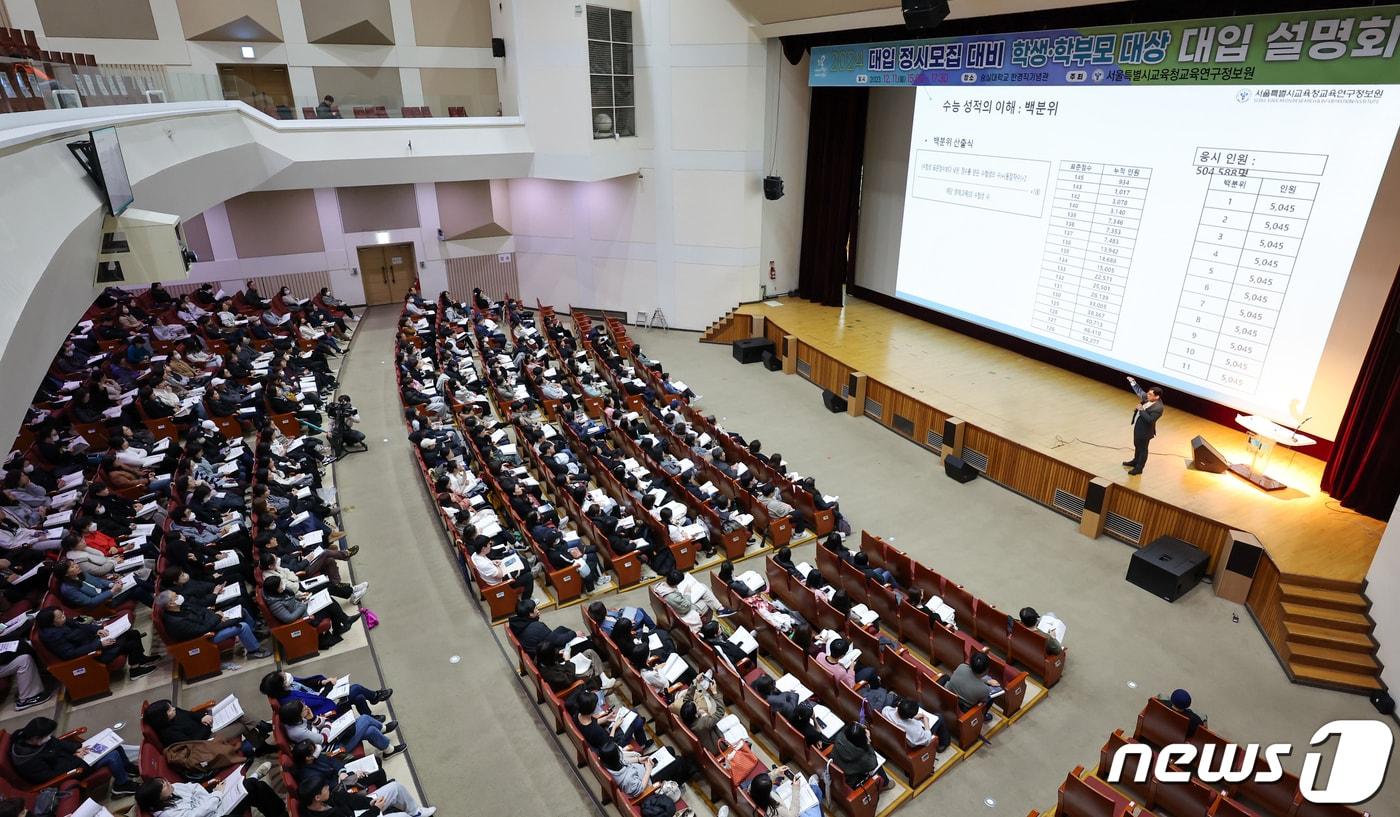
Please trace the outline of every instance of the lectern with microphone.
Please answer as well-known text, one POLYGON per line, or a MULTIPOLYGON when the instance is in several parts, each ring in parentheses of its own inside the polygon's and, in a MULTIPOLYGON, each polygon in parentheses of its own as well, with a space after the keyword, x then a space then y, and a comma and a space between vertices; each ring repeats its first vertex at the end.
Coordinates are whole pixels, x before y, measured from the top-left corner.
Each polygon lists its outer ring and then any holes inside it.
POLYGON ((1315 440, 1288 429, 1264 417, 1253 415, 1237 415, 1236 421, 1250 432, 1248 439, 1253 455, 1250 463, 1236 463, 1228 465, 1231 471, 1266 491, 1275 491, 1286 487, 1283 483, 1265 475, 1275 449, 1278 444, 1297 447, 1313 444, 1315 440))

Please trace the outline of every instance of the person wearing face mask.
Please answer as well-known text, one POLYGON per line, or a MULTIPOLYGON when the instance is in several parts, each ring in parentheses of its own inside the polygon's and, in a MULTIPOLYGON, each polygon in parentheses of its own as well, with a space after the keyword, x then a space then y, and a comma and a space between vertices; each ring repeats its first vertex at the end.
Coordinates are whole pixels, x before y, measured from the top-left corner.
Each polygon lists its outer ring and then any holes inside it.
POLYGON ((49 607, 40 611, 35 620, 41 642, 61 660, 70 660, 89 653, 98 652, 100 662, 109 665, 124 654, 130 663, 130 678, 139 678, 155 670, 159 659, 145 655, 142 645, 142 633, 132 628, 113 639, 98 623, 81 623, 67 618, 58 607, 49 607))
POLYGON ((113 529, 109 524, 109 530, 103 530, 103 526, 95 518, 87 517, 79 517, 74 526, 74 530, 80 532, 85 545, 106 555, 111 556, 120 553, 121 548, 115 537, 128 535, 132 532, 130 526, 124 526, 113 529))
POLYGON ((212 640, 217 643, 237 636, 249 659, 270 658, 272 651, 262 646, 245 611, 242 619, 230 619, 206 606, 187 602, 185 597, 171 590, 162 590, 153 602, 156 614, 161 615, 165 630, 171 639, 178 642, 192 640, 212 633, 212 640))
POLYGON ((354 788, 362 790, 385 785, 388 781, 387 775, 381 767, 372 772, 348 772, 344 770, 345 763, 324 753, 320 746, 309 740, 302 740, 293 745, 291 751, 293 775, 297 781, 299 789, 324 781, 332 785, 331 800, 335 801, 354 788))
MULTIPOLYGON (((339 702, 327 697, 336 684, 335 679, 319 675, 299 678, 287 672, 277 671, 266 674, 260 684, 260 691, 269 698, 275 699, 280 705, 292 701, 299 701, 310 707, 314 714, 323 716, 341 714, 352 706, 362 714, 371 714, 371 705, 389 700, 394 692, 390 688, 373 690, 358 684, 350 684, 347 696, 339 702)), ((384 717, 376 717, 382 721, 384 717)))
POLYGON ((321 817, 429 817, 437 811, 431 807, 420 807, 404 787, 394 780, 368 794, 346 792, 338 797, 334 794, 335 780, 309 779, 306 787, 299 787, 302 813, 317 815, 321 817))
POLYGON ((136 585, 118 593, 114 582, 100 576, 87 575, 79 563, 63 558, 54 566, 54 573, 58 578, 58 591, 65 604, 75 608, 88 609, 111 602, 119 605, 129 600, 138 601, 149 605, 152 597, 149 585, 137 580, 136 585))
MULTIPOLYGON (((280 576, 265 576, 262 590, 265 601, 272 615, 280 624, 287 624, 307 616, 308 614, 307 600, 311 594, 296 592, 289 587, 280 576)), ((318 623, 329 619, 332 625, 332 631, 328 635, 341 636, 350 630, 353 625, 362 615, 358 612, 348 617, 338 604, 331 603, 316 613, 313 618, 318 623)))
POLYGON ((89 779, 106 769, 112 776, 111 794, 115 796, 132 795, 136 790, 136 783, 131 777, 138 769, 127 760, 121 747, 114 748, 90 764, 83 755, 85 751, 79 741, 55 737, 57 722, 42 716, 33 719, 13 733, 10 747, 9 760, 17 775, 30 784, 40 784, 70 772, 81 772, 79 779, 89 779))
POLYGON ((381 752, 381 758, 385 759, 406 751, 408 745, 402 741, 391 748, 391 741, 386 735, 397 730, 398 722, 391 720, 385 723, 370 715, 359 715, 351 725, 332 738, 330 732, 331 718, 315 715, 307 704, 300 701, 289 700, 279 706, 278 714, 286 739, 292 743, 308 740, 317 745, 341 749, 351 753, 365 741, 381 752))
POLYGON ((116 560, 99 550, 88 545, 77 535, 70 532, 61 538, 61 547, 67 560, 79 565, 82 571, 91 576, 102 577, 110 579, 116 575, 116 560))

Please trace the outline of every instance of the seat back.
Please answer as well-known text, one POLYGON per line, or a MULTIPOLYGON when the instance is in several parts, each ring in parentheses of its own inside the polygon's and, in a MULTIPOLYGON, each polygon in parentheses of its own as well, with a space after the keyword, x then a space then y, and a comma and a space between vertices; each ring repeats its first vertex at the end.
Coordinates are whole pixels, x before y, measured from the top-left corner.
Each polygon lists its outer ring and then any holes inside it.
POLYGON ((1133 738, 1157 748, 1170 744, 1186 742, 1189 719, 1185 714, 1175 711, 1167 704, 1156 698, 1151 698, 1138 717, 1133 738))
POLYGON ((1113 799, 1098 791, 1082 780, 1071 773, 1059 789, 1057 817, 1121 817, 1125 809, 1117 805, 1113 799))

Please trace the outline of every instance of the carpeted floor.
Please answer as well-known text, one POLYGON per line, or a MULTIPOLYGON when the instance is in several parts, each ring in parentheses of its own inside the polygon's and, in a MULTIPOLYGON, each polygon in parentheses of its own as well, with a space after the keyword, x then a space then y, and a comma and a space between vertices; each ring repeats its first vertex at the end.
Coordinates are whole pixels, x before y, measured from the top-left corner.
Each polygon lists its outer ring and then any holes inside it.
MULTIPOLYGON (((1370 718, 1376 713, 1363 698, 1290 684, 1244 608, 1216 598, 1205 585, 1171 606, 1123 581, 1131 550, 1111 539, 1084 539, 1071 521, 981 479, 963 486, 944 477, 935 457, 870 421, 825 412, 818 390, 802 379, 734 363, 727 347, 698 344, 694 333, 637 330, 634 335, 646 351, 703 396, 699 403, 727 427, 758 439, 839 501, 856 529, 869 528, 1005 610, 1029 605, 1059 614, 1068 624, 1069 670, 1045 701, 899 811, 911 815, 1021 814, 1054 806, 1056 788, 1075 765, 1094 766, 1105 738, 1117 727, 1129 732, 1147 696, 1186 686, 1216 730, 1240 742, 1288 742, 1300 747, 1284 764, 1295 772, 1314 729, 1335 718, 1370 718)), ((392 371, 393 309, 380 307, 367 316, 340 379, 359 407, 372 450, 336 465, 348 526, 365 549, 356 562, 357 575, 374 583, 366 602, 384 621, 370 636, 388 680, 397 690, 394 703, 427 801, 451 814, 506 813, 520 817, 586 813, 592 809, 546 727, 532 714, 504 654, 469 599, 409 458, 392 371)), ((1393 784, 1367 806, 1373 814, 1400 814, 1400 788, 1393 784)), ((549 622, 579 626, 577 607, 548 614, 549 622)), ((626 600, 642 604, 640 590, 626 600)))

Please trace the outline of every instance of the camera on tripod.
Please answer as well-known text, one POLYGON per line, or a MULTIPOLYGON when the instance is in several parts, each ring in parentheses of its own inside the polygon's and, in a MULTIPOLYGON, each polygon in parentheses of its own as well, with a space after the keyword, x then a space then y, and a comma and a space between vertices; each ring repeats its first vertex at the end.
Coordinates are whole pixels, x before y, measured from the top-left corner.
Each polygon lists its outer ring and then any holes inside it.
POLYGON ((366 436, 352 427, 358 420, 358 412, 353 405, 348 395, 341 395, 326 406, 326 413, 331 418, 330 439, 334 456, 338 459, 352 451, 367 451, 366 436))

